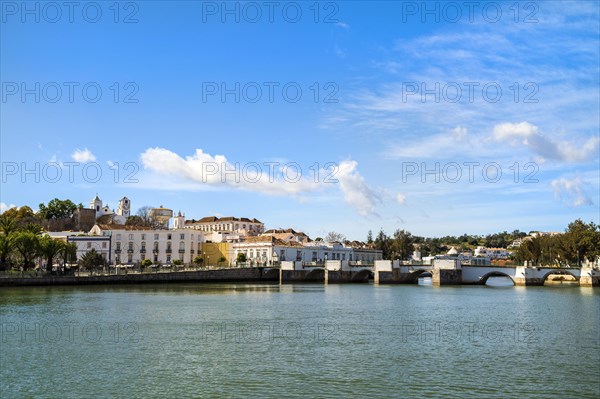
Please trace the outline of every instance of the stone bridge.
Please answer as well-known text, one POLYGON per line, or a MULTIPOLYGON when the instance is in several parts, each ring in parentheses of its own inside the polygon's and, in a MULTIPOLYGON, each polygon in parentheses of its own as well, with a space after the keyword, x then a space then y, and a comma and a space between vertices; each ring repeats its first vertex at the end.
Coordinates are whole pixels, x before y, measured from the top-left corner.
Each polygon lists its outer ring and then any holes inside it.
POLYGON ((281 283, 288 282, 311 282, 336 283, 368 282, 369 278, 374 278, 375 284, 413 284, 418 282, 419 277, 426 276, 431 276, 433 285, 485 284, 488 278, 495 276, 505 276, 511 279, 516 286, 542 286, 550 275, 570 275, 582 286, 600 286, 600 270, 587 266, 580 268, 565 268, 512 266, 508 267, 464 265, 457 259, 435 259, 434 265, 417 264, 405 265, 395 261, 378 260, 373 264, 352 263, 347 261, 329 261, 319 264, 307 264, 299 261, 282 262, 279 277, 281 283))

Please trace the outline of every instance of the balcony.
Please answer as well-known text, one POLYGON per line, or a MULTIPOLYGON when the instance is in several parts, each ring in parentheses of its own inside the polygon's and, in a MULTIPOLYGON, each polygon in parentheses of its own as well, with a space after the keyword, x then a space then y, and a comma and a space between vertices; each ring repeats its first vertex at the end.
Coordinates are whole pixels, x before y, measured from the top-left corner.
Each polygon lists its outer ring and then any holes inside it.
POLYGON ((146 253, 146 249, 142 247, 140 250, 140 253, 146 253))
POLYGON ((172 253, 172 249, 171 248, 167 248, 166 251, 167 254, 171 254, 172 253))
POLYGON ((115 253, 120 254, 122 252, 121 249, 115 249, 115 253))
POLYGON ((181 254, 184 254, 186 252, 185 249, 180 249, 177 251, 181 254))

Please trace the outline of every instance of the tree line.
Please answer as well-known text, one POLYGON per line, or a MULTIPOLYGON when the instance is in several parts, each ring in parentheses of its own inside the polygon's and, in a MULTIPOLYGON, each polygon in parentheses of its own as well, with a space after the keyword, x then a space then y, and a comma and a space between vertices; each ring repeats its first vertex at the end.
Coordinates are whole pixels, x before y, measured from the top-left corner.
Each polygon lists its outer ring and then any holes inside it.
POLYGON ((34 268, 36 260, 40 259, 45 263, 47 271, 51 271, 55 260, 61 260, 64 268, 65 263, 76 261, 76 244, 55 239, 46 235, 42 235, 43 230, 41 222, 44 214, 37 214, 28 206, 18 208, 11 208, 0 215, 0 271, 12 268, 20 268, 25 271, 34 268))
MULTIPOLYGON (((383 258, 393 260, 408 260, 417 249, 422 257, 446 253, 452 246, 461 251, 467 251, 479 246, 498 248, 507 248, 516 240, 522 240, 521 245, 515 248, 513 259, 518 262, 529 262, 533 265, 580 265, 587 260, 593 262, 600 258, 600 227, 593 222, 586 223, 579 218, 569 224, 563 234, 549 235, 538 234, 534 231, 527 233, 516 230, 510 233, 506 231, 487 235, 474 235, 464 234, 460 236, 428 237, 413 235, 408 231, 397 229, 389 236, 381 229, 374 238, 372 231, 368 232, 366 241, 369 246, 382 251, 383 258)), ((63 200, 56 198, 46 204, 40 203, 38 212, 34 212, 30 207, 10 208, 0 215, 0 270, 17 267, 27 270, 35 266, 35 260, 41 260, 50 271, 55 260, 60 260, 64 263, 76 261, 76 245, 41 235, 43 231, 52 231, 54 226, 68 227, 74 216, 77 209, 83 207, 67 199, 63 200)), ((126 224, 155 228, 160 225, 152 218, 149 205, 139 209, 136 215, 128 218, 126 224)), ((83 257, 80 262, 91 267, 102 264, 98 253, 92 253, 83 257)), ((331 232, 326 235, 326 240, 349 243, 343 234, 331 232)))
POLYGON ((468 251, 480 246, 495 248, 507 248, 516 240, 521 240, 521 245, 515 247, 513 259, 518 262, 528 261, 533 265, 552 265, 557 266, 576 265, 580 266, 587 260, 593 262, 600 258, 600 227, 593 222, 586 223, 578 219, 569 224, 563 234, 545 235, 532 230, 529 234, 517 230, 486 235, 472 235, 450 236, 430 238, 413 235, 408 231, 399 229, 389 236, 382 230, 374 237, 372 231, 368 232, 366 241, 372 247, 382 251, 384 259, 397 260, 408 260, 417 249, 422 257, 436 255, 445 254, 451 247, 455 247, 458 251, 468 251))

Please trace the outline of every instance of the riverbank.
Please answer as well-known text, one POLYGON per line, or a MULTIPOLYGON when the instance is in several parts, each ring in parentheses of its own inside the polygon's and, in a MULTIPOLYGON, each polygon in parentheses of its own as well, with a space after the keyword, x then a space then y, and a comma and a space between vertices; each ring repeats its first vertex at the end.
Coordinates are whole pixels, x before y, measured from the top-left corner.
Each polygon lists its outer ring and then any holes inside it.
POLYGON ((114 275, 80 276, 54 276, 50 275, 34 277, 8 277, 0 278, 0 287, 15 286, 39 286, 72 285, 117 284, 151 284, 185 282, 250 282, 273 281, 278 280, 278 271, 273 269, 257 268, 238 268, 236 269, 225 269, 171 272, 143 273, 133 273, 114 275))

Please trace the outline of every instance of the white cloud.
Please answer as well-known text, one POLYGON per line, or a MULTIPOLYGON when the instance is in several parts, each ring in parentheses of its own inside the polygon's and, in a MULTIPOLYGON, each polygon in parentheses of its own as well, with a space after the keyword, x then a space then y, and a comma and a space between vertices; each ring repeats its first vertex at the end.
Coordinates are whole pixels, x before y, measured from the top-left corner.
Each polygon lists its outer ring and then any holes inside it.
POLYGON ((397 193, 396 197, 396 201, 401 205, 404 205, 406 201, 406 197, 405 195, 401 193, 397 193))
POLYGON ((461 126, 457 126, 447 132, 428 136, 423 139, 410 140, 410 144, 407 144, 408 140, 400 144, 393 145, 387 154, 393 158, 434 158, 464 155, 466 147, 472 150, 478 144, 468 138, 467 128, 461 126))
POLYGON ((585 186, 590 184, 577 177, 570 179, 562 177, 551 181, 551 186, 554 192, 555 196, 571 206, 576 207, 584 205, 593 205, 593 202, 589 195, 586 193, 585 186))
POLYGON ((336 23, 336 26, 344 29, 349 29, 349 25, 346 23, 341 21, 336 23))
POLYGON ((91 151, 86 148, 82 150, 80 149, 76 149, 71 155, 73 159, 77 162, 91 162, 96 161, 96 157, 95 156, 91 151))
POLYGON ((9 209, 14 208, 17 206, 13 204, 7 205, 6 203, 2 202, 0 202, 0 214, 8 210, 9 209))
MULTIPOLYGON (((300 198, 304 194, 331 188, 339 188, 345 201, 363 216, 375 214, 375 205, 379 198, 368 185, 357 170, 357 162, 349 160, 340 163, 334 174, 329 170, 320 170, 316 180, 314 171, 303 171, 310 176, 303 175, 299 165, 291 163, 270 166, 266 163, 251 162, 243 164, 228 161, 224 155, 210 155, 197 148, 193 155, 184 158, 169 150, 157 147, 147 149, 140 157, 145 169, 157 175, 146 176, 150 182, 156 178, 163 180, 160 188, 170 187, 180 189, 185 186, 241 189, 271 195, 286 195, 300 198)), ((146 182, 141 182, 147 187, 146 182)))
POLYGON ((356 161, 345 161, 339 164, 339 171, 336 175, 345 201, 357 211, 361 216, 377 215, 376 210, 376 203, 381 202, 381 197, 372 190, 366 183, 364 179, 356 169, 357 165, 356 161))
POLYGON ((523 145, 535 153, 542 161, 549 160, 554 160, 566 162, 584 162, 595 158, 598 153, 598 147, 600 140, 596 137, 590 137, 585 143, 578 145, 565 141, 556 141, 540 133, 538 127, 527 122, 521 122, 519 123, 503 123, 495 126, 493 132, 493 139, 497 141, 503 141, 508 142, 513 146, 523 145))

